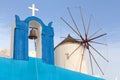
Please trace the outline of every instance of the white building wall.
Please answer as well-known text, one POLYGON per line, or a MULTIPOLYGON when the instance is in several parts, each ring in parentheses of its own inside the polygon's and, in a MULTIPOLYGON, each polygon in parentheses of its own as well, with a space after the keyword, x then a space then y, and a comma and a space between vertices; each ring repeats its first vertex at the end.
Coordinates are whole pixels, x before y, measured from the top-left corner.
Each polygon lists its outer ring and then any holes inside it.
MULTIPOLYGON (((80 66, 83 49, 83 45, 82 47, 79 43, 68 43, 70 42, 62 44, 55 49, 55 65, 63 68, 69 69, 75 71, 80 72, 80 66), (68 60, 67 56, 69 56, 78 46, 80 46, 68 60)), ((82 65, 81 72, 86 73, 88 73, 87 62, 86 57, 84 54, 82 65)))

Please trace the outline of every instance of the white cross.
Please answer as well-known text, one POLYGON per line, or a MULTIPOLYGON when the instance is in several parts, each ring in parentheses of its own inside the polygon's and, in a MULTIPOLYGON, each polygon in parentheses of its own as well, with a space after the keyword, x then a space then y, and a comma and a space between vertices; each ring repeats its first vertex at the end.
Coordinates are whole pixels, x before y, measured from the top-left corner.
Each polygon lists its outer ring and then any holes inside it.
POLYGON ((27 7, 32 10, 32 16, 35 16, 35 11, 39 11, 39 9, 35 8, 35 6, 36 5, 32 4, 32 7, 27 7))

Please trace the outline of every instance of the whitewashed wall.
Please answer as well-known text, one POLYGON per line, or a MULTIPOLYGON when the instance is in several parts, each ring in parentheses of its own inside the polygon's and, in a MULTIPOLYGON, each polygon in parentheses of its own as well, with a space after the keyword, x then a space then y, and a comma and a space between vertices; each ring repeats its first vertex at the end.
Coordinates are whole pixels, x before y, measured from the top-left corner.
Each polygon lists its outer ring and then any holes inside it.
MULTIPOLYGON (((55 65, 63 68, 69 69, 75 71, 80 72, 80 66, 83 49, 83 45, 82 47, 79 43, 71 43, 70 42, 62 44, 55 49, 55 65), (69 59, 67 59, 67 55, 69 55, 79 46, 80 46, 75 52, 69 59)), ((82 65, 81 72, 86 73, 88 73, 88 70, 86 57, 84 54, 82 65)))

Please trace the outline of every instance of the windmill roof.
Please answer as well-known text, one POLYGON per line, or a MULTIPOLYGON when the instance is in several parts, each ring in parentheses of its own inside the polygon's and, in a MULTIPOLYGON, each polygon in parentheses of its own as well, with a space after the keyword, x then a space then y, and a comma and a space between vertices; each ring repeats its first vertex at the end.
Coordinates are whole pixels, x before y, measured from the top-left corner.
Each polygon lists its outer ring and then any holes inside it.
POLYGON ((55 49, 59 46, 65 43, 69 43, 67 42, 74 43, 80 43, 80 41, 78 41, 72 37, 71 37, 69 33, 68 36, 61 42, 55 47, 55 49))

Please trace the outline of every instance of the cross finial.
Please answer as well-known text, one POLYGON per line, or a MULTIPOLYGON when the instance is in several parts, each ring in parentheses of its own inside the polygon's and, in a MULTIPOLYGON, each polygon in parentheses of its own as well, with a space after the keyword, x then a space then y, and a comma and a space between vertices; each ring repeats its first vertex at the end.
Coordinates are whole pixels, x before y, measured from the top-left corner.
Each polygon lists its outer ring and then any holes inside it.
POLYGON ((35 16, 35 11, 39 11, 39 9, 35 8, 35 6, 36 5, 32 4, 32 7, 27 7, 32 10, 32 16, 35 16))

